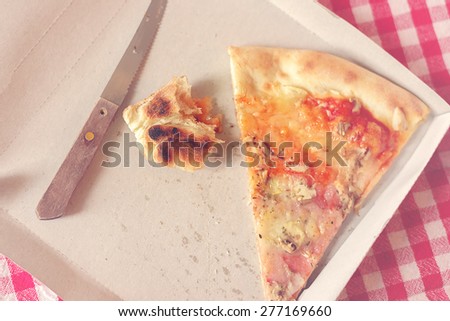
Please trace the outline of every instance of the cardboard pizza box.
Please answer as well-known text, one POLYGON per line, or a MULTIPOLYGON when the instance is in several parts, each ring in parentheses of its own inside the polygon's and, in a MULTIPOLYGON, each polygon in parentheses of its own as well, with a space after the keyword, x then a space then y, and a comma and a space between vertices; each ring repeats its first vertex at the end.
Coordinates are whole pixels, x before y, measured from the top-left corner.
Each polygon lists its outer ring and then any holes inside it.
MULTIPOLYGON (((245 167, 239 167, 240 155, 233 153, 231 167, 223 165, 193 173, 164 168, 138 167, 139 154, 137 148, 129 148, 129 167, 124 161, 125 136, 129 131, 118 113, 104 141, 120 142, 121 166, 108 168, 100 166, 107 158, 100 149, 70 202, 67 215, 54 221, 38 221, 33 210, 68 151, 132 36, 148 3, 144 2, 106 1, 86 2, 46 0, 37 2, 3 4, 0 34, 0 61, 2 68, 0 79, 1 102, 0 117, 0 251, 13 259, 65 299, 184 300, 263 300, 245 167)), ((226 142, 237 141, 240 133, 236 123, 227 50, 228 45, 261 45, 321 50, 347 58, 389 79, 414 93, 433 109, 429 119, 422 125, 369 198, 358 215, 351 215, 320 265, 308 289, 303 292, 301 299, 335 299, 343 288, 426 164, 448 127, 450 120, 449 106, 434 92, 392 57, 350 25, 312 1, 208 0, 185 1, 170 0, 156 40, 145 64, 125 104, 136 102, 178 75, 188 75, 195 96, 209 95, 216 98, 215 111, 224 114, 224 132, 221 136, 226 142)))

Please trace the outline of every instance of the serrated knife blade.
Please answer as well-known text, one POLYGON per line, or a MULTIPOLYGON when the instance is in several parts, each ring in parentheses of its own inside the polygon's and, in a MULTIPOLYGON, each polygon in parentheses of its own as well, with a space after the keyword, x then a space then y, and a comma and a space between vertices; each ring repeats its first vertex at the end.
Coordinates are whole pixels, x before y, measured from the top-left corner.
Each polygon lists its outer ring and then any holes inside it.
POLYGON ((121 105, 127 93, 135 74, 145 57, 153 42, 162 19, 167 0, 152 0, 135 34, 101 95, 101 97, 117 105, 121 105))
POLYGON ((36 213, 39 219, 52 219, 62 216, 74 191, 92 160, 114 116, 126 97, 135 75, 148 52, 153 42, 162 19, 167 0, 152 0, 138 28, 131 41, 89 117, 79 135, 37 206, 36 213))

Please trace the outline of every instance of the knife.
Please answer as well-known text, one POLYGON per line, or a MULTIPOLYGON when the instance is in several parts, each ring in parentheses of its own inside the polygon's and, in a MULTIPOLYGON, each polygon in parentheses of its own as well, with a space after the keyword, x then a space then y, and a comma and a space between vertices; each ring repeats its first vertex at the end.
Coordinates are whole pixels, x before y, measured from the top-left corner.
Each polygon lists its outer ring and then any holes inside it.
POLYGON ((45 220, 57 218, 63 215, 70 199, 76 187, 86 171, 94 156, 114 116, 126 97, 130 86, 138 69, 150 48, 162 19, 167 0, 152 0, 136 32, 109 81, 76 140, 46 191, 37 206, 36 213, 39 219, 45 220))

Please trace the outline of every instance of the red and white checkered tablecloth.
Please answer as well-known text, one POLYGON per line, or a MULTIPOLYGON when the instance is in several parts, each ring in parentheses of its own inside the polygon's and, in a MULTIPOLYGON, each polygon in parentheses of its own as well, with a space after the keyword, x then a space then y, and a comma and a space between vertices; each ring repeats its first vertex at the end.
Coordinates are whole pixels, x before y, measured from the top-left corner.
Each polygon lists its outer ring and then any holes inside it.
MULTIPOLYGON (((390 222, 375 243, 341 294, 339 299, 360 300, 450 300, 450 133, 447 133, 431 160, 390 222)), ((355 26, 390 53, 450 103, 450 0, 320 0, 318 1, 355 26)), ((0 254, 0 300, 59 300, 58 296, 9 259, 0 254)))
POLYGON ((50 301, 59 300, 59 297, 55 293, 16 264, 12 260, 1 254, 0 255, 0 300, 17 301, 43 301, 48 300, 50 301))
MULTIPOLYGON (((386 228, 378 238, 340 296, 344 300, 450 300, 450 135, 448 131, 438 149, 386 228)), ((355 26, 372 39, 407 67, 450 103, 450 0, 320 0, 318 1, 355 26)))

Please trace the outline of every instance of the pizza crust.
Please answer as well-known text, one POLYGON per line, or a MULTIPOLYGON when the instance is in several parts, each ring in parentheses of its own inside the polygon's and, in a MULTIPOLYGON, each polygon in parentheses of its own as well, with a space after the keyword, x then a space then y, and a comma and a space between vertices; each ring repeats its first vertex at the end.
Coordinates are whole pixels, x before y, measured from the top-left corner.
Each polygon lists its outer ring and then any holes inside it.
POLYGON ((191 96, 191 89, 186 77, 175 77, 165 86, 148 97, 126 108, 123 113, 123 118, 135 135, 136 139, 143 151, 146 158, 151 159, 154 164, 161 166, 177 167, 189 171, 200 169, 203 165, 203 158, 213 144, 223 142, 215 136, 221 130, 221 115, 215 116, 210 115, 211 107, 210 100, 206 98, 194 100, 191 96))
POLYGON ((283 87, 305 91, 316 97, 327 96, 341 96, 359 100, 364 107, 371 112, 374 117, 382 122, 388 127, 400 133, 400 140, 405 141, 412 134, 419 123, 427 116, 429 109, 425 104, 411 93, 376 74, 342 58, 325 53, 315 51, 257 47, 229 47, 229 53, 232 63, 232 75, 234 80, 234 90, 235 96, 253 95, 259 93, 273 94, 273 84, 283 87))

